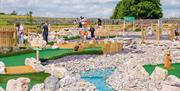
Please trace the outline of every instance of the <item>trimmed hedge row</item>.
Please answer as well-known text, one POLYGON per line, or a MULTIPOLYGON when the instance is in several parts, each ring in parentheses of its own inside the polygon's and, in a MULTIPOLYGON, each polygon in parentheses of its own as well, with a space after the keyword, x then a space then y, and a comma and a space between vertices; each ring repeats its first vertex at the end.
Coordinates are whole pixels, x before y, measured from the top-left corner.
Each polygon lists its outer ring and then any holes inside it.
POLYGON ((4 54, 0 54, 1 59, 3 57, 15 56, 18 55, 31 53, 36 52, 32 49, 28 49, 26 50, 15 52, 11 52, 4 54))

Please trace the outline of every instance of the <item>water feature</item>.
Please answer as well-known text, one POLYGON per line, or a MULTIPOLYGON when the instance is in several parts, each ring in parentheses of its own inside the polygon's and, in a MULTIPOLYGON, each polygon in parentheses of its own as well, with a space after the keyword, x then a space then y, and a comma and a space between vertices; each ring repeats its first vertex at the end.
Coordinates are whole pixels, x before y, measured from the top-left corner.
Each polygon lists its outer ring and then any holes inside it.
POLYGON ((95 85, 98 91, 113 91, 113 89, 109 86, 108 85, 106 82, 106 79, 114 72, 115 68, 106 68, 104 69, 98 69, 86 71, 81 73, 81 78, 95 85))

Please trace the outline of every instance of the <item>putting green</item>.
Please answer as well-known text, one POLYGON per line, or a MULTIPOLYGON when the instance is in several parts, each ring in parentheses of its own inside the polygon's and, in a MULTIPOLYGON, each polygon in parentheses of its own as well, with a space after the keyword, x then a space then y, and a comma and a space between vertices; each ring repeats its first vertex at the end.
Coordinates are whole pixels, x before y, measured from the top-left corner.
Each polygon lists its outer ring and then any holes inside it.
MULTIPOLYGON (((86 49, 82 52, 74 52, 73 49, 49 49, 40 51, 40 59, 47 60, 55 59, 70 55, 74 55, 85 54, 97 54, 102 52, 101 48, 88 48, 86 49)), ((21 66, 25 65, 24 62, 26 58, 36 57, 36 55, 35 51, 32 53, 30 53, 20 54, 12 56, 4 57, 0 58, 0 60, 2 60, 5 64, 7 66, 21 66)))
MULTIPOLYGON (((174 75, 178 77, 179 79, 180 77, 180 63, 174 63, 176 64, 172 64, 172 65, 175 69, 168 70, 168 74, 170 75, 174 75)), ((153 72, 156 66, 163 67, 164 64, 159 64, 161 65, 144 65, 145 70, 150 74, 153 72)))
POLYGON ((42 73, 33 73, 25 74, 11 75, 0 75, 0 86, 4 88, 5 90, 7 82, 7 81, 11 79, 16 79, 20 77, 25 77, 31 79, 30 86, 31 89, 32 87, 32 86, 38 83, 44 83, 45 78, 49 76, 50 76, 50 74, 41 72, 42 73))

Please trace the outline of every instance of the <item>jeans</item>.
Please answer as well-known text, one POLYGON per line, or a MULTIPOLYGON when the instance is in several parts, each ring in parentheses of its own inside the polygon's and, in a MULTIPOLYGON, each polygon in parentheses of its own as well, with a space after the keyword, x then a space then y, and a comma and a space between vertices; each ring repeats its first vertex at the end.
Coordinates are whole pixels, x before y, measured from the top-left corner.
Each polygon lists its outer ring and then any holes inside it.
POLYGON ((48 34, 44 34, 43 36, 43 40, 45 40, 48 44, 48 34))

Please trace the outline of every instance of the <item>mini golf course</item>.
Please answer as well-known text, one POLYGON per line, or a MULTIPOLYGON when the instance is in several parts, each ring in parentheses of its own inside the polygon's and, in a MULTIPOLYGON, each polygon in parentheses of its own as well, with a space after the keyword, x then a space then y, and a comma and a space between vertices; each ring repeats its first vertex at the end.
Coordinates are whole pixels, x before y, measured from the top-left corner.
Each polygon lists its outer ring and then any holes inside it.
MULTIPOLYGON (((173 67, 176 69, 172 69, 168 70, 168 74, 170 75, 174 75, 178 77, 179 79, 180 77, 180 63, 176 63, 172 64, 172 68, 173 67)), ((156 66, 163 67, 164 65, 165 64, 161 64, 159 65, 144 65, 145 70, 150 74, 153 72, 156 66)))
MULTIPOLYGON (((73 55, 90 54, 102 54, 102 48, 86 48, 84 51, 80 52, 76 52, 72 49, 49 49, 41 50, 40 53, 40 57, 41 61, 47 61, 60 58, 67 56, 73 55)), ((31 79, 30 86, 30 88, 34 85, 38 83, 43 83, 46 77, 50 76, 50 74, 42 72, 38 73, 34 73, 20 74, 15 74, 11 75, 7 74, 1 74, 0 77, 0 86, 3 86, 1 87, 6 88, 7 81, 10 79, 16 79, 20 77, 26 77, 31 79)), ((34 52, 30 51, 31 52, 24 53, 24 52, 16 54, 9 56, 5 56, 0 58, 0 60, 2 60, 5 64, 6 66, 11 67, 15 66, 20 67, 18 66, 23 66, 25 65, 24 62, 26 58, 34 57, 35 59, 36 54, 34 50, 34 52)))

